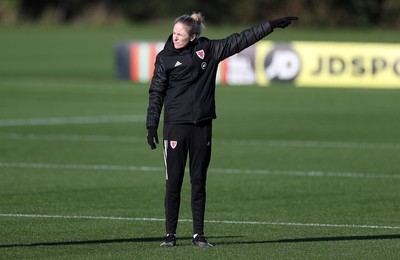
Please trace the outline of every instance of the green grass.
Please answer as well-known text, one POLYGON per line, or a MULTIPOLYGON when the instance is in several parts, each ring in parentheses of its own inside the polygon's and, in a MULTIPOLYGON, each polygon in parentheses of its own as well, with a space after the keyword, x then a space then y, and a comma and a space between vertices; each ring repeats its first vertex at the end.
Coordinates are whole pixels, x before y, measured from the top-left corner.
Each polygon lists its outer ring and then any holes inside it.
MULTIPOLYGON (((151 151, 146 143, 144 121, 147 105, 147 86, 114 80, 113 41, 136 38, 155 39, 146 27, 122 28, 70 28, 2 27, 0 31, 0 228, 0 259, 192 259, 396 259, 400 248, 400 203, 398 197, 400 177, 400 151, 399 90, 295 88, 279 85, 266 88, 250 87, 217 87, 217 119, 214 123, 213 154, 207 185, 208 197, 206 215, 206 224, 206 234, 215 247, 203 250, 190 246, 191 223, 189 179, 186 175, 182 195, 183 199, 178 230, 178 247, 169 249, 159 247, 164 235, 163 211, 164 177, 161 148, 151 151), (99 116, 113 118, 123 115, 136 115, 137 121, 78 123, 71 121, 80 117, 94 118, 99 116), (51 124, 52 118, 63 120, 63 124, 51 124), (25 119, 25 125, 17 125, 15 119, 25 119), (27 119, 36 119, 36 125, 29 125, 27 119), (41 124, 37 119, 51 119, 41 124)), ((290 31, 296 39, 302 40, 315 38, 345 40, 363 40, 363 33, 303 31, 290 31)), ((389 42, 398 40, 395 34, 380 31, 372 40, 385 39, 389 42)), ((229 28, 210 31, 214 35, 228 34, 229 28)), ((274 39, 282 40, 289 36, 279 32, 274 39)), ((162 35, 165 28, 158 28, 157 36, 162 35)))

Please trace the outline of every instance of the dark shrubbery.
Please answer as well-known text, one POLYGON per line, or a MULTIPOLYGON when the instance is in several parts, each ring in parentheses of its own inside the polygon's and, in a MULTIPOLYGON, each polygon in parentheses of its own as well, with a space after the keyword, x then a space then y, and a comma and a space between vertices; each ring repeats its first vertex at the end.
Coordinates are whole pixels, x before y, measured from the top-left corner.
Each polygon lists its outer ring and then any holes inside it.
POLYGON ((3 0, 0 4, 0 23, 7 22, 7 17, 14 17, 13 22, 35 22, 50 18, 52 22, 61 23, 68 23, 85 20, 83 17, 88 16, 101 16, 106 20, 112 17, 137 22, 147 22, 157 20, 170 19, 181 14, 199 10, 207 17, 207 22, 215 24, 222 23, 249 24, 262 20, 287 15, 296 15, 301 17, 301 24, 309 26, 327 26, 366 27, 370 26, 400 28, 400 1, 394 0, 376 0, 372 1, 358 0, 285 0, 281 1, 271 0, 196 0, 183 2, 176 0, 149 0, 143 1, 137 0, 36 0, 3 0))

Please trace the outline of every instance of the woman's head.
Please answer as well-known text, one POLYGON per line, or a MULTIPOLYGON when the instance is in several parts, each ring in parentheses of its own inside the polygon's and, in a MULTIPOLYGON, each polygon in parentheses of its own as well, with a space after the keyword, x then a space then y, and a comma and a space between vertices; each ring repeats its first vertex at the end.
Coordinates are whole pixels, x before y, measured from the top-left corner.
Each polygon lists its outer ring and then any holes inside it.
POLYGON ((175 48, 178 49, 185 47, 189 42, 194 40, 200 36, 201 32, 204 27, 203 22, 204 19, 201 13, 194 13, 191 15, 183 15, 177 18, 174 23, 173 32, 173 43, 175 48))

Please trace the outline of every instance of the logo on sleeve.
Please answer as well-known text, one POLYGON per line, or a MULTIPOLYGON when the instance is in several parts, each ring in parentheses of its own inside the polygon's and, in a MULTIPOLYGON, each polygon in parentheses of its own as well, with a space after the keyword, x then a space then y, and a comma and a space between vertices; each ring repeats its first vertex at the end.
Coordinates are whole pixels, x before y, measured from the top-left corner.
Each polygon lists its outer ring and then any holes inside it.
POLYGON ((196 51, 197 56, 201 59, 203 60, 205 56, 205 54, 204 50, 198 50, 200 51, 196 51))

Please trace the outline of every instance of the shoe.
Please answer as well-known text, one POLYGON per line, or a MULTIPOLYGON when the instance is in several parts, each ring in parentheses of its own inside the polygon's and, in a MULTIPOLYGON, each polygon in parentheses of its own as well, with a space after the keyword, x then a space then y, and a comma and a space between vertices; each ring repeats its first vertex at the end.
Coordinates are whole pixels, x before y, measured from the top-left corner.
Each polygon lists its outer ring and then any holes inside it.
POLYGON ((176 235, 172 234, 167 234, 165 241, 166 242, 164 242, 159 246, 169 247, 176 246, 176 235))
POLYGON ((213 247, 213 245, 208 242, 204 235, 197 235, 196 237, 192 239, 192 244, 193 246, 204 247, 213 247))

